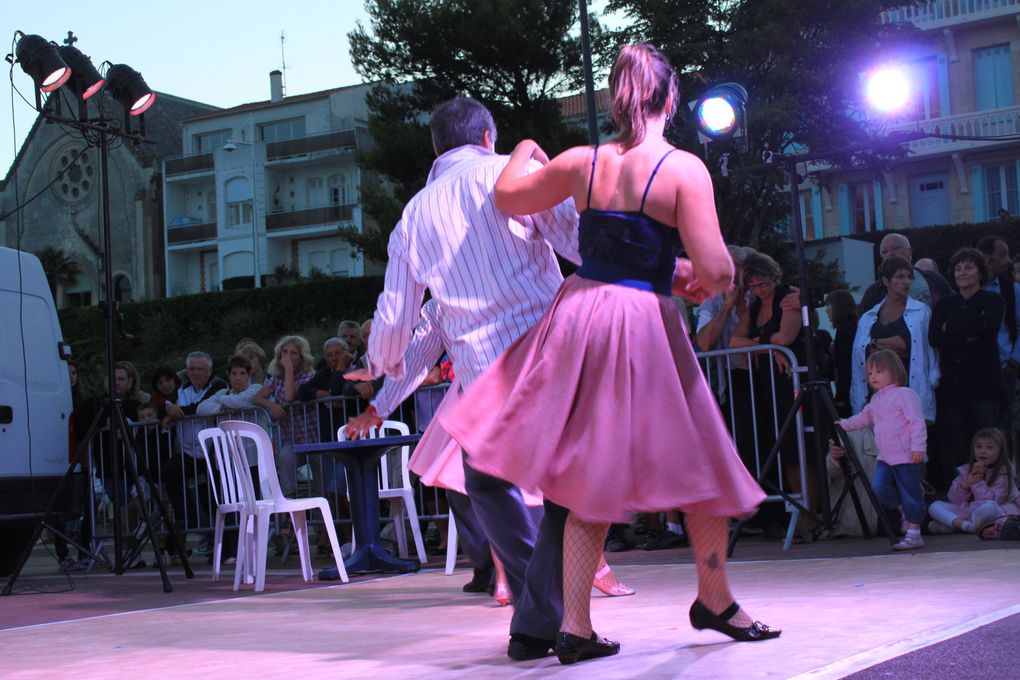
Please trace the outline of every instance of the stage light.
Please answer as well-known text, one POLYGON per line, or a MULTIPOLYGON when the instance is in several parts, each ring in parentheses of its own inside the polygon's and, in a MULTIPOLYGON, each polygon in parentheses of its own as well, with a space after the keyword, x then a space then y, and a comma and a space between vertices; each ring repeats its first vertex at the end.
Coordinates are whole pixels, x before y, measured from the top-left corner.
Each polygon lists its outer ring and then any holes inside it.
POLYGON ((59 88, 69 79, 72 71, 61 57, 55 44, 47 41, 39 35, 23 35, 16 46, 16 57, 25 73, 33 78, 38 90, 49 93, 59 88))
POLYGON ((107 86, 112 96, 125 107, 131 116, 139 116, 152 106, 157 96, 147 85, 139 72, 124 64, 118 64, 110 67, 106 75, 107 86))
POLYGON ((702 143, 746 136, 745 126, 747 91, 738 83, 726 83, 711 88, 691 105, 693 111, 702 143))
POLYGON ((68 87, 74 92, 75 96, 83 100, 87 100, 101 90, 106 81, 100 74, 93 64, 90 58, 73 46, 64 45, 58 48, 58 53, 71 70, 71 77, 68 82, 68 87))
POLYGON ((895 66, 884 66, 873 71, 867 75, 865 88, 867 100, 875 110, 885 113, 891 113, 901 110, 909 103, 911 96, 910 82, 902 69, 895 66))

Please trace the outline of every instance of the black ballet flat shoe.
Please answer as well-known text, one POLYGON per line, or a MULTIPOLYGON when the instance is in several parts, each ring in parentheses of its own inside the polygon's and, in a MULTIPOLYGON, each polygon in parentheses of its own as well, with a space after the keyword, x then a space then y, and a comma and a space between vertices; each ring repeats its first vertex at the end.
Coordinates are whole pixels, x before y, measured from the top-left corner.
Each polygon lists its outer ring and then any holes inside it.
POLYGON ((560 663, 566 665, 589 659, 609 656, 617 654, 620 650, 620 643, 599 637, 594 633, 588 639, 563 632, 557 634, 556 653, 560 663))
POLYGON ((718 615, 713 614, 697 599, 690 608, 689 616, 692 627, 698 630, 709 628, 725 634, 737 641, 759 641, 779 637, 782 631, 768 626, 760 621, 754 621, 751 626, 744 628, 734 626, 728 623, 729 619, 736 615, 740 608, 736 601, 718 615))
POLYGON ((516 661, 525 661, 543 658, 547 656, 550 650, 555 647, 555 641, 547 639, 535 637, 520 633, 512 633, 508 646, 507 654, 510 659, 516 661))

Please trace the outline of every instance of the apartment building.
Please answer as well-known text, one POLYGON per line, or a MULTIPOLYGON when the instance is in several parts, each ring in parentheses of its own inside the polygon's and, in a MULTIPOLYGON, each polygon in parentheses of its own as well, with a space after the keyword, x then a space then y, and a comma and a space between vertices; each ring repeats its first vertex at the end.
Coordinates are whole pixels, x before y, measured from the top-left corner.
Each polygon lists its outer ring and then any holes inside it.
POLYGON ((164 160, 164 204, 166 231, 166 286, 168 295, 199 293, 235 286, 245 287, 265 285, 290 276, 320 273, 329 276, 365 276, 365 263, 339 235, 338 227, 364 228, 359 199, 361 174, 354 153, 370 141, 364 125, 368 115, 365 97, 371 85, 354 85, 285 98, 280 71, 270 73, 270 99, 186 118, 182 131, 184 155, 164 160))
POLYGON ((903 56, 914 89, 909 111, 882 123, 880 133, 920 132, 981 139, 922 138, 905 144, 909 155, 884 173, 834 171, 817 165, 809 169, 820 174, 821 182, 808 181, 800 186, 800 207, 807 240, 862 234, 869 232, 965 222, 983 222, 1006 214, 1018 216, 1018 175, 1020 171, 1020 100, 1020 70, 1013 52, 1020 49, 1020 3, 1016 0, 929 0, 910 4, 881 14, 883 23, 911 21, 929 40, 921 51, 903 56))

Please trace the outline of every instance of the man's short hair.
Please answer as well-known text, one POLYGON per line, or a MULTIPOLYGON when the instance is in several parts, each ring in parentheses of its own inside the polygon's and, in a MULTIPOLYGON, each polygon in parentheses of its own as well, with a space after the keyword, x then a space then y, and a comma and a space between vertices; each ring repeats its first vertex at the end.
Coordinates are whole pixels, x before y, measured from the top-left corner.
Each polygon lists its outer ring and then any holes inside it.
POLYGON ((351 348, 347 342, 342 339, 338 337, 331 337, 324 342, 323 349, 324 352, 328 351, 329 347, 336 345, 340 346, 344 350, 350 352, 351 348))
POLYGON ((1001 236, 995 235, 988 235, 979 240, 976 245, 977 249, 985 255, 992 255, 995 250, 996 243, 1000 241, 1006 241, 1006 239, 1001 236))
POLYGON ((351 320, 344 320, 338 325, 337 332, 338 335, 341 334, 342 330, 346 328, 351 328, 356 330, 360 332, 361 326, 358 322, 351 320))
POLYGON ((208 353, 199 351, 188 353, 185 364, 186 368, 193 359, 200 359, 205 361, 209 370, 212 370, 213 365, 213 361, 211 357, 208 353))
POLYGON ((483 143, 485 131, 489 132, 492 143, 496 141, 497 131, 491 114, 485 106, 471 98, 458 96, 439 105, 432 113, 430 124, 433 143, 437 156, 457 147, 471 144, 479 145, 483 143))

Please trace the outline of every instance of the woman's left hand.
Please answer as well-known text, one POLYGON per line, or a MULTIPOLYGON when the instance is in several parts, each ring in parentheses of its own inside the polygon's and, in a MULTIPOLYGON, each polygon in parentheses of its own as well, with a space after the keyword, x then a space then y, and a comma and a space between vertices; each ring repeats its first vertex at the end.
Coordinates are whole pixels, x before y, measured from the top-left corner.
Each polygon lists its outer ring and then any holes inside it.
POLYGON ((786 356, 780 353, 776 353, 774 356, 775 363, 780 373, 784 375, 789 375, 792 373, 790 363, 786 356))

